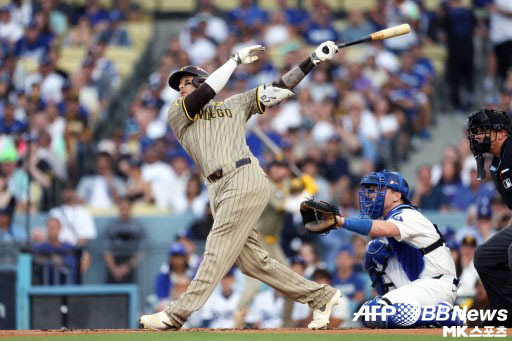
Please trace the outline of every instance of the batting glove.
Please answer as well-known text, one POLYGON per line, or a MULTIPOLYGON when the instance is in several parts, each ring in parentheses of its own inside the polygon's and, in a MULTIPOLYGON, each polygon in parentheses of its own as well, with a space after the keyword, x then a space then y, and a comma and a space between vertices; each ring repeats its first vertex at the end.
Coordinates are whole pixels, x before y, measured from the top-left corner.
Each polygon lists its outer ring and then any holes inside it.
POLYGON ((332 60, 334 56, 338 51, 339 49, 335 43, 331 41, 326 41, 319 45, 315 50, 310 56, 311 61, 314 65, 318 65, 321 62, 332 60))
POLYGON ((266 49, 264 46, 260 45, 253 45, 255 46, 251 46, 244 48, 229 57, 232 59, 238 64, 236 65, 244 64, 248 64, 252 63, 258 59, 258 56, 256 56, 250 55, 253 53, 257 51, 265 51, 266 49))

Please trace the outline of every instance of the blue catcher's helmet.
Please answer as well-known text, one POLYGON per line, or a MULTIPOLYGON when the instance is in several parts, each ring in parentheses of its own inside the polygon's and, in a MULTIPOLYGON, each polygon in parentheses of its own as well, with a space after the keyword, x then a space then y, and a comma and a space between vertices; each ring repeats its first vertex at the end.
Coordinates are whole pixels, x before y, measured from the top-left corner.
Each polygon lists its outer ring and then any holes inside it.
POLYGON ((410 204, 408 198, 409 186, 406 180, 397 172, 392 172, 385 170, 378 172, 372 172, 364 176, 361 181, 361 189, 359 193, 359 199, 361 218, 378 219, 383 215, 383 209, 385 196, 387 188, 400 192, 405 203, 410 204))

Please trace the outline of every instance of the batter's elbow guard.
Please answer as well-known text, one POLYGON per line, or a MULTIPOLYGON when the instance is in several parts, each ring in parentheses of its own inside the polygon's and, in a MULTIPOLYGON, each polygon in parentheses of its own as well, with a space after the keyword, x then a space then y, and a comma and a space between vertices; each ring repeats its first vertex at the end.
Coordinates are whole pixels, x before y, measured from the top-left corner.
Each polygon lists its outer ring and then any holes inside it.
POLYGON ((293 92, 286 88, 281 88, 271 85, 263 85, 258 87, 257 91, 258 99, 265 107, 271 107, 276 105, 280 103, 284 100, 295 95, 293 92))

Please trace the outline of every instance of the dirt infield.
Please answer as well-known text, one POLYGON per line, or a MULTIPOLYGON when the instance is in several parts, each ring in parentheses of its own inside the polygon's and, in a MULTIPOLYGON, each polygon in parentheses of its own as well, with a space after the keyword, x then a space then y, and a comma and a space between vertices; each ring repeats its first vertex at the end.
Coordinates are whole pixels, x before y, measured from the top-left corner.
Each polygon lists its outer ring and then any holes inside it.
MULTIPOLYGON (((344 329, 312 330, 301 328, 280 328, 278 329, 183 329, 178 331, 168 332, 171 333, 205 332, 217 333, 262 334, 356 334, 364 335, 365 334, 388 334, 411 335, 442 335, 442 329, 432 328, 410 329, 368 329, 362 328, 344 329)), ((54 336, 77 335, 106 334, 132 334, 147 333, 151 331, 143 329, 78 329, 74 330, 10 330, 0 331, 0 338, 30 336, 54 336)), ((507 334, 512 336, 512 329, 508 328, 507 334)))

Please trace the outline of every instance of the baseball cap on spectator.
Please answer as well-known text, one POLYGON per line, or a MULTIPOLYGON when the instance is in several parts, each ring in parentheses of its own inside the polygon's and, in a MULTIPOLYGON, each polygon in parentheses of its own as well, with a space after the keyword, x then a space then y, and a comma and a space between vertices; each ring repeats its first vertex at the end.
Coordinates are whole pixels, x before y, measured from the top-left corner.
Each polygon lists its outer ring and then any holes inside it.
POLYGON ((118 10, 114 10, 110 12, 110 16, 109 16, 111 21, 118 21, 122 20, 122 13, 118 10))
POLYGON ((139 168, 141 167, 143 163, 140 159, 136 158, 131 158, 129 163, 132 168, 139 168))
POLYGON ((91 56, 87 56, 84 60, 83 64, 81 65, 84 67, 89 67, 94 65, 94 60, 91 56))
POLYGON ((27 27, 28 29, 32 29, 37 28, 37 22, 35 20, 31 20, 28 24, 27 27))
POLYGON ((354 256, 354 251, 352 245, 349 244, 349 245, 342 246, 338 251, 338 254, 344 252, 346 252, 352 256, 354 256))
POLYGON ((286 161, 282 160, 274 159, 269 163, 268 168, 270 168, 274 166, 283 167, 288 167, 288 163, 286 161))
POLYGON ((299 255, 295 255, 297 256, 292 257, 290 263, 291 265, 298 264, 299 264, 305 267, 306 266, 306 262, 305 262, 304 258, 299 255))
POLYGON ((231 276, 229 277, 233 277, 234 276, 236 267, 234 266, 230 268, 224 277, 231 276))
POLYGON ((147 97, 142 100, 142 105, 147 108, 154 109, 152 108, 157 108, 158 104, 156 100, 152 97, 147 97))
POLYGON ((39 61, 41 67, 42 66, 46 66, 51 64, 52 62, 50 58, 47 54, 43 54, 45 55, 42 55, 39 61))
POLYGON ((469 235, 463 238, 461 242, 461 246, 470 246, 475 247, 477 246, 477 242, 475 238, 473 236, 469 235))
POLYGON ((0 82, 3 83, 8 83, 10 82, 8 73, 6 72, 2 73, 0 73, 0 82))
POLYGON ((186 256, 186 251, 185 246, 181 243, 173 243, 170 247, 168 251, 169 256, 176 256, 174 255, 186 256))
POLYGON ((150 77, 149 80, 149 86, 151 90, 158 90, 160 87, 161 82, 160 81, 160 77, 150 77))
POLYGON ((281 143, 281 148, 284 150, 288 150, 293 148, 293 145, 289 142, 285 140, 284 139, 281 143))
POLYGON ((451 250, 459 250, 460 246, 458 242, 456 240, 452 240, 448 242, 447 242, 446 246, 451 250))
POLYGON ((130 122, 126 124, 125 129, 126 134, 130 135, 137 134, 140 132, 140 127, 137 123, 133 122, 130 122))
POLYGON ((449 241, 454 239, 456 234, 455 232, 455 228, 451 225, 446 225, 442 233, 445 239, 445 240, 449 241))
POLYGON ((107 32, 103 32, 99 37, 97 44, 108 44, 110 39, 109 34, 107 32))
POLYGON ((477 218, 480 219, 491 219, 492 217, 492 209, 489 201, 488 200, 486 201, 481 201, 478 203, 477 210, 477 218))

